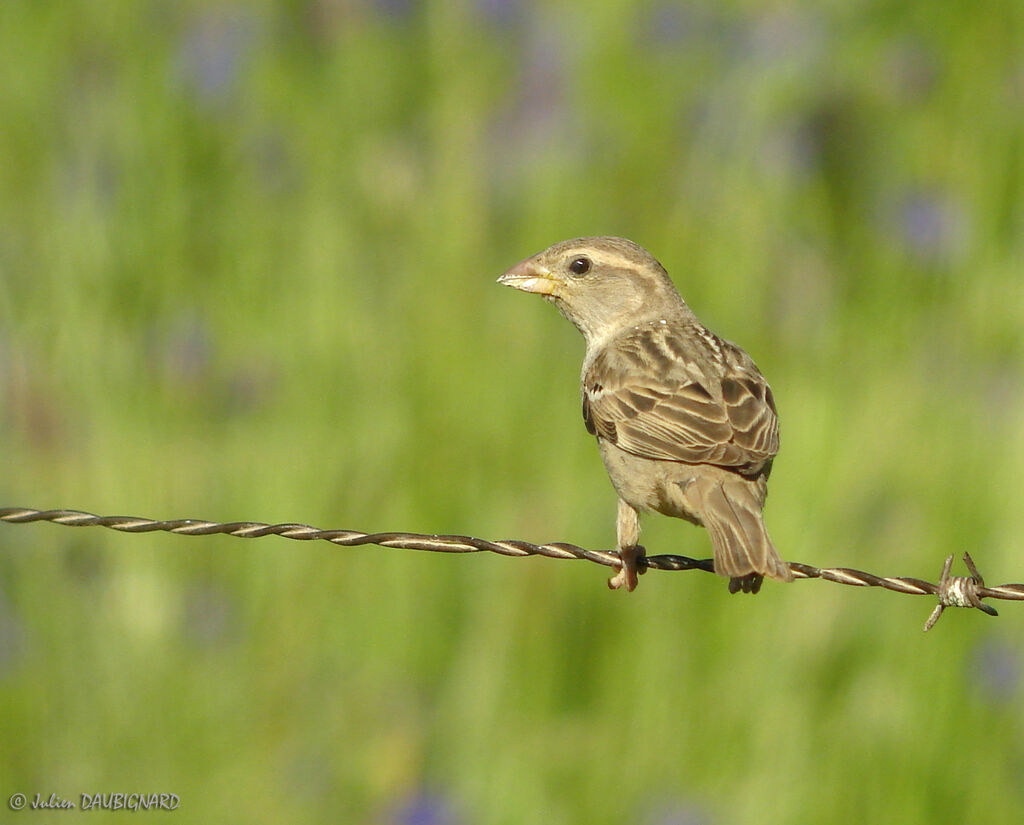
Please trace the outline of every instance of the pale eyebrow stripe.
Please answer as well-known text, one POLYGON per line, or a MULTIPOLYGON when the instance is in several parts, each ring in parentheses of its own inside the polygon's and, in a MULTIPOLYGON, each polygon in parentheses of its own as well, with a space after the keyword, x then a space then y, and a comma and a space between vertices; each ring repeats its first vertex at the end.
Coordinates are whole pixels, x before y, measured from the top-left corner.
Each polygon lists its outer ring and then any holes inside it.
POLYGON ((637 266, 637 261, 631 258, 614 251, 601 249, 591 251, 590 256, 598 263, 612 266, 627 267, 633 267, 637 266))

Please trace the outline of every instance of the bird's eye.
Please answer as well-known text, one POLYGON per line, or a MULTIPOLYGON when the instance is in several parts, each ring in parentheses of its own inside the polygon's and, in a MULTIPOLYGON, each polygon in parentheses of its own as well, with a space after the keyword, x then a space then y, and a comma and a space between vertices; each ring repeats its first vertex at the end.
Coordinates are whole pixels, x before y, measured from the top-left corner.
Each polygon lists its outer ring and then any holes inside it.
POLYGON ((577 257, 571 261, 569 268, 572 273, 577 276, 581 276, 590 271, 592 265, 590 259, 586 257, 577 257))

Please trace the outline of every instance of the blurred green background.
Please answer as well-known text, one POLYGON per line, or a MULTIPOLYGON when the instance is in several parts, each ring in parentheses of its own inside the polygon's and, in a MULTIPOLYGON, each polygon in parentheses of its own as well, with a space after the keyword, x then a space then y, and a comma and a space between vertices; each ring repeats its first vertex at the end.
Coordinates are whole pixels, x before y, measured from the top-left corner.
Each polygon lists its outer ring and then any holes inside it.
MULTIPOLYGON (((970 550, 990 582, 1022 581, 1024 422, 1024 10, 1019 2, 692 3, 356 0, 72 3, 0 3, 0 504, 170 518, 287 521, 361 530, 411 530, 613 546, 615 498, 577 407, 582 339, 549 305, 493 284, 505 267, 555 241, 587 233, 631 236, 662 260, 698 316, 751 353, 774 385, 784 445, 772 476, 767 522, 786 559, 936 579, 945 556, 970 550)), ((651 573, 632 596, 606 590, 607 569, 582 563, 305 544, 0 525, 0 796, 160 791, 179 794, 181 822, 345 822, 383 825, 905 823, 1016 822, 1024 809, 1024 608, 1003 602, 1001 619, 955 611, 922 636, 931 601, 816 582, 766 586, 758 598, 729 597, 724 581, 703 574, 651 573)), ((652 552, 709 555, 707 534, 679 521, 648 517, 643 541, 652 552)))

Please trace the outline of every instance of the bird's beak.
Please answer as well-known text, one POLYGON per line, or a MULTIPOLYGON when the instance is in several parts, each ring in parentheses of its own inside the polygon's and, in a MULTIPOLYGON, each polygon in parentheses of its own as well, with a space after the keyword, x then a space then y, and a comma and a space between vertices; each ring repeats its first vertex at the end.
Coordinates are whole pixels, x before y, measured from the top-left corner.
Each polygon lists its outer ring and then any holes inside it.
POLYGON ((540 294, 544 296, 553 296, 557 294, 558 281, 552 277, 550 270, 539 263, 533 258, 527 258, 509 269, 497 279, 497 283, 515 288, 521 291, 540 294))

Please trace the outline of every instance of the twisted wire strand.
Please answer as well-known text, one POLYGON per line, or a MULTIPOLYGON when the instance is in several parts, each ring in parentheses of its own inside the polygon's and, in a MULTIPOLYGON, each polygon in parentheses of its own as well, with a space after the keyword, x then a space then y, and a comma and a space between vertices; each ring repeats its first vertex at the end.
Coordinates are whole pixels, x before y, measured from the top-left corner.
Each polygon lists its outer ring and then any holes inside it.
MULTIPOLYGON (((492 541, 461 535, 390 532, 367 533, 341 529, 325 530, 301 523, 213 522, 193 519, 159 520, 130 516, 101 516, 77 510, 39 510, 27 508, 0 507, 0 521, 15 524, 46 522, 74 527, 99 526, 127 533, 166 532, 189 536, 222 534, 243 538, 256 538, 271 535, 297 540, 323 540, 345 547, 368 545, 435 552, 458 553, 488 552, 517 557, 537 555, 550 558, 586 560, 610 567, 620 567, 618 552, 590 550, 565 542, 534 544, 520 540, 492 541)), ((910 577, 886 577, 848 568, 821 568, 798 562, 789 562, 790 567, 796 579, 820 579, 856 587, 880 587, 898 593, 936 596, 939 602, 924 629, 930 629, 946 607, 978 608, 990 615, 997 615, 996 610, 980 599, 1024 600, 1024 583, 987 587, 969 555, 964 555, 972 575, 967 577, 949 576, 953 556, 947 557, 940 582, 936 583, 910 577)), ((642 564, 647 570, 700 570, 714 573, 712 559, 696 559, 679 555, 646 556, 642 564)))

